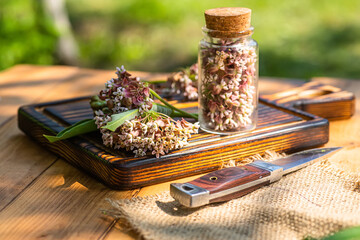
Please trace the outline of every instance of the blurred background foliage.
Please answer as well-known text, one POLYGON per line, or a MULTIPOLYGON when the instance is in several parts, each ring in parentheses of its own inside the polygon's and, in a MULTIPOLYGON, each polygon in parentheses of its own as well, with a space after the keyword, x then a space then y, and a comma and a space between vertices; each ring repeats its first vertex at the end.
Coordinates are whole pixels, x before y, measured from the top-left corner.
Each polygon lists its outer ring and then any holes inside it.
MULTIPOLYGON (((77 65, 84 67, 112 69, 116 66, 122 65, 131 70, 156 71, 175 71, 196 62, 198 41, 202 38, 201 28, 204 24, 203 10, 210 8, 244 6, 253 9, 252 23, 255 28, 254 38, 260 43, 260 75, 299 78, 309 78, 315 76, 327 76, 353 78, 360 78, 360 1, 354 0, 308 0, 296 1, 274 0, 245 0, 241 1, 231 0, 216 1, 184 0, 179 1, 167 0, 75 0, 77 1, 65 0, 67 14, 79 53, 74 55, 77 65)), ((75 64, 59 58, 58 40, 61 34, 49 14, 45 13, 43 3, 48 0, 0 0, 0 70, 21 63, 44 64, 75 64)))
POLYGON ((3 69, 19 63, 48 64, 52 64, 56 62, 54 52, 55 54, 56 43, 58 35, 48 18, 46 18, 40 2, 24 0, 0 0, 0 69, 3 69))

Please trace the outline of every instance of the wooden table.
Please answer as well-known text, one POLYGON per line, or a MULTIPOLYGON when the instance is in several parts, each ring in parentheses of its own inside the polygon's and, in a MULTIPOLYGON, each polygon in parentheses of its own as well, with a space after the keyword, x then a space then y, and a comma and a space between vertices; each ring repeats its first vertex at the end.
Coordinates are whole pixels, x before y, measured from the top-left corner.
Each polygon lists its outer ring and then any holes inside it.
MULTIPOLYGON (((105 199, 110 198, 116 199, 148 195, 168 190, 170 183, 165 183, 130 191, 115 191, 108 188, 33 142, 18 129, 16 113, 19 106, 37 102, 42 102, 95 94, 101 89, 106 81, 114 76, 114 71, 94 70, 63 66, 45 66, 19 65, 0 73, 0 142, 3 149, 0 154, 0 239, 7 239, 118 239, 132 239, 137 237, 136 232, 128 231, 122 222, 114 220, 103 215, 100 210, 109 207, 105 199)), ((357 100, 356 113, 351 119, 331 122, 330 127, 330 140, 327 146, 346 146, 344 150, 330 160, 347 170, 360 171, 360 161, 356 161, 360 155, 360 100, 357 100)), ((265 93, 272 93, 302 84, 304 80, 266 78, 262 78, 260 82, 260 92, 265 93)), ((322 78, 315 78, 314 80, 327 83, 355 93, 356 97, 360 98, 360 81, 353 80, 322 78)), ((153 74, 141 72, 132 72, 146 79, 155 79, 164 78, 164 74, 153 74)), ((193 178, 182 180, 188 181, 193 178)))

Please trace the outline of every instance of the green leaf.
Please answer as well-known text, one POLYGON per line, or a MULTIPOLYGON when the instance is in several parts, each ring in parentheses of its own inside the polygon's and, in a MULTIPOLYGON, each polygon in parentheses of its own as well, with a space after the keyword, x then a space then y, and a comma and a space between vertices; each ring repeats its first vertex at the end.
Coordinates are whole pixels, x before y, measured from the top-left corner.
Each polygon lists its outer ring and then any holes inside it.
POLYGON ((336 233, 335 234, 324 238, 323 240, 355 240, 360 239, 360 227, 358 226, 359 227, 354 227, 346 229, 343 230, 336 233))
POLYGON ((196 75, 194 74, 190 74, 189 77, 190 78, 192 82, 196 82, 196 75))
MULTIPOLYGON (((158 103, 153 103, 153 106, 151 110, 168 115, 168 116, 173 118, 176 117, 184 117, 184 114, 179 112, 175 110, 173 110, 166 106, 158 103)), ((193 113, 192 115, 196 117, 198 117, 198 114, 193 113)), ((185 117, 187 117, 186 115, 185 117)))
POLYGON ((159 113, 165 114, 169 116, 171 116, 172 115, 174 111, 171 109, 163 105, 157 103, 153 103, 152 109, 150 110, 152 110, 159 113))
MULTIPOLYGON (((139 110, 137 109, 133 109, 121 113, 112 115, 112 121, 107 123, 106 125, 101 128, 104 128, 112 131, 116 131, 116 129, 122 125, 126 120, 130 120, 135 118, 136 116, 140 116, 139 110)), ((183 116, 184 114, 170 108, 164 105, 156 103, 153 103, 153 105, 150 111, 152 111, 164 114, 170 117, 174 117, 183 116)))
POLYGON ((139 110, 138 109, 135 109, 127 111, 121 113, 112 115, 112 121, 107 123, 106 125, 101 128, 104 128, 113 131, 114 131, 120 126, 127 120, 130 120, 137 116, 140 116, 139 110))
POLYGON ((182 114, 182 117, 187 117, 192 118, 196 120, 198 120, 198 116, 194 115, 195 114, 187 113, 187 112, 175 107, 170 104, 156 93, 155 91, 150 88, 149 88, 151 95, 152 95, 162 102, 165 106, 173 110, 173 111, 177 111, 178 113, 182 114))
POLYGON ((95 131, 97 130, 97 127, 94 119, 86 119, 78 122, 66 128, 60 132, 55 136, 45 135, 43 135, 48 141, 52 143, 57 141, 66 139, 83 134, 95 131))

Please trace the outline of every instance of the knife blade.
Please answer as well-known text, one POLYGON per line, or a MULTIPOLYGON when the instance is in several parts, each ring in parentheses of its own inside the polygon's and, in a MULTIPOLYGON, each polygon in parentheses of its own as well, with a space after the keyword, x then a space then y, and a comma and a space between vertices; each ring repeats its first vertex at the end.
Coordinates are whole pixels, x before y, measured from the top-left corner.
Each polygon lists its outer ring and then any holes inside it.
POLYGON ((321 148, 302 151, 270 162, 258 160, 243 166, 226 168, 212 172, 192 181, 185 183, 172 183, 170 186, 170 195, 181 204, 187 207, 199 207, 211 203, 227 201, 247 194, 266 185, 279 180, 282 176, 298 170, 332 155, 341 149, 340 147, 335 147, 331 148, 321 148))

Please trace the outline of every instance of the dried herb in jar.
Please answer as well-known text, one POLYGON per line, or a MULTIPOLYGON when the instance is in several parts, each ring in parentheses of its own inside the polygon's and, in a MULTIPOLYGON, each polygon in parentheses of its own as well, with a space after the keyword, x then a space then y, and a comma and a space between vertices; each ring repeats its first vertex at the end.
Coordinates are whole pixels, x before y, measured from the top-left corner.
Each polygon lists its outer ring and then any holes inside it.
POLYGON ((257 88, 258 70, 258 45, 251 37, 253 29, 250 25, 250 20, 251 10, 246 8, 218 8, 205 11, 206 23, 206 27, 203 28, 205 38, 200 42, 199 51, 199 114, 200 126, 203 130, 214 133, 227 134, 235 133, 255 128, 257 119, 257 114, 258 92, 257 88))

